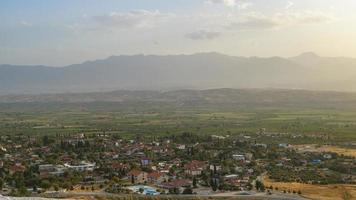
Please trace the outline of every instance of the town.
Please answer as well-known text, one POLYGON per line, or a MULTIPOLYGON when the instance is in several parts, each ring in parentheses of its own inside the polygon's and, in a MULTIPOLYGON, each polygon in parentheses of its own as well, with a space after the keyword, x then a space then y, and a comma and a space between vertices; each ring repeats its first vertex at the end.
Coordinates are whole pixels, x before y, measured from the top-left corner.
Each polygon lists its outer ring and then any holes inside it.
MULTIPOLYGON (((168 135, 160 137, 136 135, 129 138, 123 138, 118 134, 103 133, 89 133, 46 135, 41 136, 17 135, 7 135, 1 136, 0 186, 2 195, 19 196, 35 196, 54 193, 96 193, 94 192, 118 194, 159 195, 212 195, 217 194, 234 195, 250 195, 261 193, 272 195, 276 193, 287 194, 298 196, 303 194, 303 189, 286 189, 267 184, 266 180, 284 182, 293 182, 324 185, 329 184, 356 184, 356 157, 325 151, 316 151, 315 147, 287 144, 289 143, 267 144, 258 139, 258 135, 252 136, 242 134, 233 136, 225 135, 199 135, 185 132, 180 134, 168 135)), ((270 138, 283 137, 271 134, 270 138)))

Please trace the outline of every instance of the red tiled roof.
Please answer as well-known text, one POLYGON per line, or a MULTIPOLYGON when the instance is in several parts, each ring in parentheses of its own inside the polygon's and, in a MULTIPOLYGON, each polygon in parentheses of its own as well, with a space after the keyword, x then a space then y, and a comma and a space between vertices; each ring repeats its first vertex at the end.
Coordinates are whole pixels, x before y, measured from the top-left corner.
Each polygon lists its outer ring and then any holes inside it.
POLYGON ((129 165, 118 162, 113 162, 111 165, 112 168, 117 169, 123 169, 129 167, 127 166, 129 165))
POLYGON ((155 171, 153 172, 152 172, 148 174, 148 178, 156 178, 156 179, 164 175, 164 174, 160 172, 155 171))
POLYGON ((163 182, 162 187, 167 188, 177 188, 185 186, 189 186, 191 184, 189 180, 183 179, 176 179, 178 180, 174 180, 170 182, 164 183, 163 182))
POLYGON ((24 172, 26 168, 24 166, 20 165, 15 165, 10 167, 10 171, 15 172, 24 172))
POLYGON ((130 175, 137 176, 141 174, 141 173, 145 173, 143 171, 137 170, 132 170, 127 174, 130 175))
POLYGON ((184 165, 184 168, 188 170, 194 170, 203 169, 205 165, 205 163, 201 161, 198 161, 195 160, 191 161, 191 162, 184 165))

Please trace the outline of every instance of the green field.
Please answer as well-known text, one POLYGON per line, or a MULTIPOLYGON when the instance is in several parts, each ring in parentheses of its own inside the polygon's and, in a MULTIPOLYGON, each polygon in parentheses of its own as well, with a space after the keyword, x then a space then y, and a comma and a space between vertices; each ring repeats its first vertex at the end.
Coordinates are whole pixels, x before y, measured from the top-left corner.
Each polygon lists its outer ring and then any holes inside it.
MULTIPOLYGON (((200 106, 172 106, 168 104, 136 104, 108 103, 102 103, 24 103, 0 104, 0 134, 44 134, 48 135, 55 134, 90 133, 103 132, 117 134, 123 137, 132 137, 138 135, 143 135, 148 137, 187 132, 198 134, 233 135, 257 135, 263 128, 265 133, 290 133, 285 136, 280 136, 278 142, 305 143, 309 142, 324 143, 335 143, 356 141, 356 112, 338 109, 296 108, 265 108, 200 106), (295 139, 290 136, 299 134, 309 136, 316 136, 320 135, 327 138, 322 140, 300 137, 295 139)), ((260 134, 258 139, 265 142, 275 142, 273 138, 260 134)))

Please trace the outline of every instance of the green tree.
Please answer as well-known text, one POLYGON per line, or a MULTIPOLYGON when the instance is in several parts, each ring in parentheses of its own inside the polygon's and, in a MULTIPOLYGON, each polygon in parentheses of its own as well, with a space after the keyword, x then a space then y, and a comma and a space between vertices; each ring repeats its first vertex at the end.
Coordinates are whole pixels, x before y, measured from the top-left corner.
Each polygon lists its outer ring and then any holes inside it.
POLYGON ((263 183, 259 180, 256 180, 255 184, 256 190, 261 191, 265 191, 265 187, 263 183))
POLYGON ((131 175, 131 183, 134 184, 135 182, 135 180, 133 175, 131 175))
POLYGON ((188 187, 183 190, 183 194, 193 194, 193 191, 191 187, 190 186, 188 187))
POLYGON ((218 186, 215 179, 211 179, 211 187, 214 192, 217 191, 218 187, 218 186))
POLYGON ((43 180, 41 183, 41 188, 42 188, 46 190, 50 188, 51 187, 51 183, 47 180, 43 180))
POLYGON ((4 180, 0 178, 0 189, 2 189, 4 184, 4 180))
POLYGON ((194 188, 198 187, 197 186, 197 182, 196 177, 193 177, 193 183, 192 183, 194 188))
POLYGON ((141 188, 139 188, 139 192, 142 193, 144 192, 144 190, 141 186, 141 188))
POLYGON ((46 146, 50 144, 50 141, 48 136, 46 135, 42 137, 42 142, 44 146, 46 146))

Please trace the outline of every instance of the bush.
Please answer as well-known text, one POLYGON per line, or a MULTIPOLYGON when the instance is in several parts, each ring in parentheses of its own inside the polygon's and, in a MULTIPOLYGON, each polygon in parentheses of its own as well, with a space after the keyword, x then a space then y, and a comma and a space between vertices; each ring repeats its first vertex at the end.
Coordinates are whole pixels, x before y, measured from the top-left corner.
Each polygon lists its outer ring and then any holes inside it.
POLYGON ((183 194, 193 194, 193 190, 189 187, 187 189, 186 187, 183 191, 183 194))

